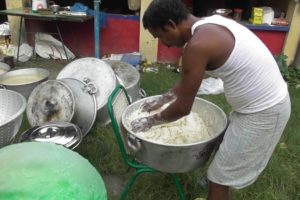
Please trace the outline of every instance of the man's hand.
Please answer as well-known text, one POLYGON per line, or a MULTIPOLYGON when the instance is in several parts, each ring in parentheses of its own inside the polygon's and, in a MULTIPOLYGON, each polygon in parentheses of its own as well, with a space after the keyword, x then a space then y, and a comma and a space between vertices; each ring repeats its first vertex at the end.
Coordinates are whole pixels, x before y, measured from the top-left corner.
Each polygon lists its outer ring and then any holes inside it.
POLYGON ((131 122, 132 130, 134 132, 143 132, 148 130, 153 126, 154 120, 153 116, 149 116, 151 117, 145 117, 136 119, 131 122))
POLYGON ((146 101, 142 106, 142 112, 152 112, 150 111, 156 110, 158 109, 164 105, 164 103, 162 99, 163 98, 159 98, 159 99, 152 100, 150 101, 146 101))
POLYGON ((176 99, 176 97, 175 93, 171 90, 169 91, 158 98, 150 101, 146 101, 142 106, 142 111, 145 112, 150 112, 154 110, 156 110, 161 107, 165 104, 175 99, 176 99))

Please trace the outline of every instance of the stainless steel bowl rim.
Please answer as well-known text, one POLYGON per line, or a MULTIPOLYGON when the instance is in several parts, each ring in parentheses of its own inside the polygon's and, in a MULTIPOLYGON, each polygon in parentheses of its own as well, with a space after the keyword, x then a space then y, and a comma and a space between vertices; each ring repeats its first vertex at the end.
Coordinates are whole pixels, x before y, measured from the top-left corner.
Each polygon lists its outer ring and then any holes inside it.
POLYGON ((0 124, 0 127, 5 125, 7 124, 18 117, 19 116, 25 111, 26 107, 27 103, 26 105, 26 101, 25 97, 17 92, 10 90, 4 89, 0 89, 0 93, 2 91, 4 91, 16 94, 18 96, 22 99, 23 104, 22 105, 20 110, 19 108, 19 111, 13 115, 7 118, 8 119, 3 122, 5 123, 0 124))
MULTIPOLYGON (((171 147, 184 147, 193 146, 197 144, 204 144, 210 141, 212 141, 222 134, 223 131, 221 131, 216 134, 208 139, 197 142, 184 144, 168 144, 147 139, 137 135, 129 129, 131 128, 129 126, 128 128, 128 123, 125 118, 126 113, 128 109, 129 109, 131 105, 137 104, 153 98, 157 98, 161 96, 162 95, 155 95, 157 96, 152 96, 142 99, 139 100, 131 104, 126 108, 122 114, 122 123, 124 127, 128 132, 131 136, 132 135, 140 140, 148 142, 153 144, 157 144, 162 146, 171 147)), ((215 104, 204 99, 199 97, 196 97, 194 98, 205 102, 216 107, 222 114, 225 120, 225 124, 229 123, 228 122, 228 119, 225 113, 220 107, 215 104)))
POLYGON ((11 71, 6 72, 6 73, 1 75, 0 78, 1 79, 5 79, 6 76, 14 76, 16 73, 16 76, 22 75, 18 73, 25 72, 29 72, 35 70, 40 71, 44 73, 44 77, 43 77, 40 79, 36 81, 31 82, 22 84, 6 84, 0 83, 0 85, 9 86, 21 86, 30 85, 37 82, 47 79, 49 77, 50 73, 48 70, 41 68, 29 68, 25 69, 19 69, 11 71))

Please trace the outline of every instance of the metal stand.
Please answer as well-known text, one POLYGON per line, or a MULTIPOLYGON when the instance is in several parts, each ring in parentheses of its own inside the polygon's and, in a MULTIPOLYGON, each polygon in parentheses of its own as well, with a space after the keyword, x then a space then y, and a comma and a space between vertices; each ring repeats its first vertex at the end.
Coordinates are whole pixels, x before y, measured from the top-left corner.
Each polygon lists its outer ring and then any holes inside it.
MULTIPOLYGON (((130 101, 129 97, 124 87, 119 84, 115 89, 110 96, 108 100, 108 111, 112 124, 113 128, 117 141, 123 161, 131 168, 135 169, 134 175, 131 177, 121 195, 120 200, 125 200, 128 193, 132 187, 136 180, 139 175, 143 173, 160 173, 155 169, 151 168, 144 164, 135 160, 130 160, 127 152, 121 135, 121 131, 119 123, 121 123, 121 116, 123 112, 127 105, 129 105, 130 101)), ((169 173, 171 176, 174 184, 178 192, 180 200, 185 200, 183 189, 180 183, 177 174, 169 173)))

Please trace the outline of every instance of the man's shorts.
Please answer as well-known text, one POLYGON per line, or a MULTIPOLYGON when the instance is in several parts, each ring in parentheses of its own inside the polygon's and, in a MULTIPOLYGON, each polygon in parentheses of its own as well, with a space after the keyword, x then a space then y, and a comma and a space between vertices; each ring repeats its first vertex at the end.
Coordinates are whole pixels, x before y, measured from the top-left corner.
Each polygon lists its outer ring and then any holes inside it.
POLYGON ((208 169, 207 175, 209 180, 215 183, 238 189, 243 188, 251 184, 255 181, 266 166, 282 134, 290 116, 291 108, 289 94, 287 97, 279 103, 265 110, 255 113, 245 114, 233 112, 230 117, 230 123, 225 133, 224 138, 213 160, 208 169))

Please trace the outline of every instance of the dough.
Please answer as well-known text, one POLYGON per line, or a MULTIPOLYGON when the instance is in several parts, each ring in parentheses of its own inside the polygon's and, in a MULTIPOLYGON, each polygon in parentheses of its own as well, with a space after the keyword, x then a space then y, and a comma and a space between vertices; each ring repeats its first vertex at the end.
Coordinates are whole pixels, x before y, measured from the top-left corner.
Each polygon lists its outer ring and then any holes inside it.
MULTIPOLYGON (((210 138, 209 132, 207 127, 201 117, 196 112, 191 112, 190 114, 177 120, 173 122, 154 126, 147 131, 135 133, 139 136, 145 139, 165 144, 186 144, 195 143, 210 138)), ((138 118, 150 116, 160 112, 166 108, 170 104, 166 104, 161 108, 157 110, 150 112, 141 112, 141 108, 134 112, 130 115, 129 120, 130 122, 138 118)))

